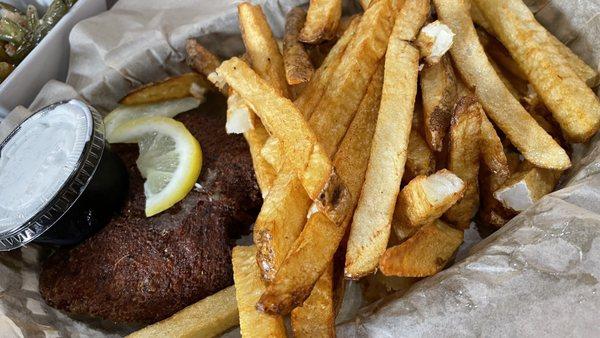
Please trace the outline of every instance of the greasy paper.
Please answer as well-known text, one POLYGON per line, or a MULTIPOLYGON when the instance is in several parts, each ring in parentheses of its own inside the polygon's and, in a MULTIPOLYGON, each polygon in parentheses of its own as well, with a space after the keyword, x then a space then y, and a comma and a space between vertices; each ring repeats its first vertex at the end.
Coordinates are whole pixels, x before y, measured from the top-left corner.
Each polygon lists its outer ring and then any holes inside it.
MULTIPOLYGON (((341 317, 348 320, 338 326, 338 337, 432 336, 600 336, 599 314, 600 307, 600 137, 596 136, 589 146, 575 145, 574 166, 567 174, 561 189, 542 199, 533 207, 519 215, 503 228, 471 249, 463 247, 455 265, 435 276, 422 280, 404 295, 394 295, 358 310, 361 304, 360 291, 355 283, 349 289, 341 317)), ((31 107, 32 111, 48 103, 77 96, 84 99, 106 114, 131 88, 188 70, 184 63, 184 42, 189 37, 198 37, 212 50, 224 57, 239 54, 243 49, 237 23, 235 1, 189 0, 170 1, 156 0, 121 0, 112 10, 78 24, 70 35, 71 53, 68 86, 55 82, 48 83, 31 107)), ((9 336, 78 336, 123 335, 136 327, 116 327, 109 323, 80 318, 72 318, 46 305, 38 293, 38 277, 40 262, 49 253, 34 244, 0 256, 0 332, 9 336)), ((600 0, 525 0, 541 22, 589 63, 597 67, 600 57, 600 0)), ((286 11, 307 0, 259 0, 277 36, 281 35, 286 11)), ((30 112, 20 108, 0 125, 0 139, 30 112)), ((471 245, 480 238, 474 229, 465 234, 471 245)), ((357 9, 355 3, 346 3, 350 11, 357 9)))

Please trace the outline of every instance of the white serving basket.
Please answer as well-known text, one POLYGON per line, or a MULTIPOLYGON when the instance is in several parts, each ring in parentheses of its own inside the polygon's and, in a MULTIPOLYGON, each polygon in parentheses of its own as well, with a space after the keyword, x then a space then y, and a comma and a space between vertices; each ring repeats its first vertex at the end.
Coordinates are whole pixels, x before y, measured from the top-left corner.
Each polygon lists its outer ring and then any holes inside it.
MULTIPOLYGON (((79 0, 70 10, 56 25, 39 44, 0 85, 0 120, 17 105, 28 106, 36 96, 43 85, 52 79, 64 81, 66 77, 69 63, 69 35, 74 25, 82 20, 107 10, 106 0, 79 0)), ((40 15, 44 12, 52 0, 1 0, 23 10, 29 4, 35 5, 40 11, 40 15)))

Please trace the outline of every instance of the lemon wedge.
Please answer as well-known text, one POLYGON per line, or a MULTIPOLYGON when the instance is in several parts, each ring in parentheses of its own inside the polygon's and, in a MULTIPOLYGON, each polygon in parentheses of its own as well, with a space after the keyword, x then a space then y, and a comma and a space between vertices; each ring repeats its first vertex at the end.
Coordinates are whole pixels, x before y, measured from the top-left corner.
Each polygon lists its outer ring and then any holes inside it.
POLYGON ((155 116, 134 119, 126 122, 114 129, 111 134, 113 143, 138 143, 140 155, 136 162, 138 168, 145 179, 144 190, 146 197, 145 214, 149 217, 157 214, 169 208, 181 200, 191 191, 199 176, 202 163, 202 152, 198 142, 182 123, 167 117, 155 116))
POLYGON ((146 104, 130 106, 122 105, 118 107, 108 114, 104 119, 105 131, 106 139, 112 143, 112 132, 122 124, 133 119, 150 116, 157 116, 174 117, 180 113, 188 111, 198 107, 203 102, 195 97, 185 97, 187 98, 177 99, 156 103, 146 104))

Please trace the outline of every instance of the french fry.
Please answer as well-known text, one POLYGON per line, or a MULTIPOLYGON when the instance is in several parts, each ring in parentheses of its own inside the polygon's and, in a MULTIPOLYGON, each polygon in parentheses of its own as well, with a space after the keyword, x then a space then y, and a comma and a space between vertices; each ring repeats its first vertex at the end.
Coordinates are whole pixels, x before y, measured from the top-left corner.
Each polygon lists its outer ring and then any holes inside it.
POLYGON ((487 1, 474 0, 494 30, 494 32, 528 76, 528 79, 560 125, 567 139, 572 142, 585 142, 600 129, 600 102, 593 92, 571 67, 567 59, 561 56, 556 47, 552 44, 549 33, 537 22, 528 8, 521 0, 493 1, 487 1))
MULTIPOLYGON (((491 59, 495 61, 499 65, 500 65, 514 76, 524 81, 527 81, 527 76, 511 56, 509 52, 499 41, 484 30, 478 28, 476 31, 480 42, 491 59)), ((472 8, 476 8, 476 6, 472 6, 472 8)))
POLYGON ((133 338, 146 338, 163 337, 168 338, 183 337, 187 338, 198 337, 216 337, 231 328, 238 325, 239 321, 235 290, 236 289, 232 286, 222 290, 217 293, 205 298, 194 304, 189 306, 170 317, 164 320, 144 328, 131 334, 126 337, 133 338))
POLYGON ((218 66, 220 65, 221 61, 218 57, 208 50, 203 46, 195 39, 188 39, 186 42, 186 50, 187 54, 186 61, 189 67, 196 70, 197 72, 206 76, 211 73, 215 71, 218 66))
POLYGON ((445 169, 443 169, 429 176, 418 176, 407 184, 399 194, 395 209, 393 224, 394 230, 398 240, 402 241, 409 237, 413 234, 422 226, 430 223, 441 216, 451 207, 464 196, 466 185, 457 175, 445 169))
MULTIPOLYGON (((287 313, 300 304, 307 298, 313 286, 323 273, 332 259, 343 237, 350 220, 349 218, 340 226, 336 225, 321 213, 318 212, 312 215, 281 266, 274 280, 269 287, 266 293, 261 297, 260 306, 267 311, 275 313, 287 313)), ((370 149, 376 124, 379 107, 383 77, 383 67, 380 66, 370 83, 369 87, 345 136, 334 159, 334 164, 341 178, 345 181, 351 197, 351 206, 355 206, 362 186, 370 154, 364 149, 370 149)))
MULTIPOLYGON (((352 222, 346 255, 345 274, 346 278, 359 278, 368 274, 375 270, 380 257, 387 247, 395 204, 400 188, 401 179, 403 175, 417 89, 419 51, 402 38, 411 36, 414 25, 415 21, 420 21, 420 8, 409 6, 413 1, 408 1, 398 16, 391 35, 385 60, 384 83, 376 130, 373 139, 369 163, 362 190, 352 222)), ((381 2, 381 1, 370 6, 369 11, 381 2)))
POLYGON ((169 78, 160 82, 146 85, 134 90, 121 99, 120 104, 127 105, 135 105, 155 103, 161 102, 193 96, 192 93, 193 90, 203 92, 212 86, 202 75, 195 73, 187 73, 185 74, 169 78))
POLYGON ((359 3, 362 8, 362 9, 366 11, 368 8, 371 2, 371 0, 359 0, 359 3))
POLYGON ((445 25, 438 20, 428 24, 422 28, 417 37, 415 44, 419 49, 422 58, 430 65, 438 63, 440 60, 446 53, 452 45, 454 33, 445 25))
POLYGON ((239 20, 240 28, 248 56, 255 71, 281 95, 289 98, 289 91, 285 75, 285 70, 283 58, 279 49, 278 44, 274 37, 263 12, 260 6, 244 2, 238 5, 239 20))
POLYGON ((380 0, 370 6, 368 10, 363 14, 357 27, 353 39, 348 46, 341 61, 331 79, 330 84, 310 118, 310 124, 328 155, 333 156, 347 129, 366 91, 371 78, 375 72, 382 58, 386 51, 388 38, 393 24, 393 14, 390 0, 380 0), (333 125, 330 121, 336 121, 333 125))
POLYGON ((261 154, 264 159, 273 167, 276 172, 279 172, 282 168, 284 156, 282 146, 278 139, 271 136, 265 143, 261 150, 261 154))
POLYGON ((209 77, 218 83, 220 76, 237 92, 245 99, 259 116, 270 134, 278 138, 285 148, 286 158, 298 174, 302 183, 310 198, 317 203, 319 209, 327 214, 334 222, 339 223, 346 217, 348 210, 348 193, 343 183, 333 169, 332 164, 327 155, 317 141, 316 137, 307 123, 292 102, 279 96, 277 92, 256 74, 249 66, 239 59, 235 57, 222 63, 215 74, 209 77))
POLYGON ((493 173, 484 162, 480 169, 479 177, 480 195, 480 208, 478 212, 478 219, 479 223, 489 226, 499 228, 503 226, 506 223, 515 215, 515 212, 505 208, 499 201, 494 198, 493 193, 505 183, 509 176, 510 172, 493 173))
POLYGON ((305 24, 299 35, 298 39, 303 42, 313 44, 332 39, 336 36, 337 29, 341 18, 342 10, 342 0, 311 0, 308 11, 305 24))
POLYGON ((396 18, 396 24, 394 29, 395 36, 400 39, 406 41, 411 41, 415 40, 419 32, 426 22, 430 13, 430 1, 416 0, 397 0, 392 1, 393 5, 398 12, 396 18), (403 23, 400 25, 397 24, 399 22, 403 23))
POLYGON ((446 265, 463 241, 463 231, 455 229, 440 220, 436 221, 422 227, 415 235, 404 242, 387 250, 381 258, 379 265, 380 270, 384 275, 406 277, 423 277, 430 276, 442 270, 446 265))
MULTIPOLYGON (((547 32, 548 41, 556 50, 560 55, 580 78, 585 81, 588 87, 594 88, 600 84, 600 76, 597 70, 594 69, 588 65, 568 47, 549 32, 547 32)), ((495 34, 492 26, 481 11, 476 3, 472 3, 470 9, 473 22, 480 26, 491 34, 495 34)), ((526 76, 522 73, 525 76, 521 79, 527 80, 526 76)))
POLYGON ((310 295, 302 305, 294 309, 291 313, 291 323, 294 336, 300 338, 305 337, 309 338, 318 337, 335 337, 335 331, 334 327, 335 315, 333 299, 333 265, 331 264, 319 279, 315 285, 310 295))
POLYGON ((481 147, 481 124, 483 110, 474 96, 465 96, 458 101, 454 109, 450 130, 448 169, 454 173, 464 181, 466 185, 465 193, 462 199, 448 210, 445 214, 446 219, 460 229, 464 229, 468 228, 471 220, 478 208, 479 204, 478 178, 481 147))
POLYGON ((452 29, 456 36, 450 51, 453 59, 459 71, 469 87, 474 89, 475 93, 488 115, 504 133, 515 147, 522 153, 524 157, 539 167, 558 169, 566 169, 571 165, 570 160, 564 149, 560 147, 556 141, 542 129, 505 87, 490 64, 480 43, 463 0, 433 0, 440 19, 452 29))
POLYGON ((311 63, 308 53, 302 44, 298 40, 299 33, 302 28, 306 18, 306 13, 303 9, 296 7, 291 10, 286 16, 283 50, 283 55, 287 82, 291 85, 295 85, 308 82, 314 73, 314 69, 311 63))
POLYGON ((427 142, 434 151, 439 152, 443 150, 443 141, 449 128, 452 111, 453 106, 456 100, 456 81, 449 56, 443 56, 439 63, 425 67, 421 72, 420 79, 423 106, 424 132, 427 142))
POLYGON ((256 309, 255 305, 265 288, 265 286, 260 276, 260 272, 256 262, 256 248, 252 246, 248 247, 238 246, 232 250, 232 258, 234 274, 235 290, 239 313, 240 330, 242 337, 286 337, 286 331, 282 317, 261 312, 256 309))
POLYGON ((276 173, 268 162, 262 157, 261 153, 262 147, 268 138, 270 136, 262 125, 260 127, 256 127, 245 132, 244 136, 249 146, 250 153, 253 161, 253 166, 255 171, 255 175, 261 191, 263 199, 267 196, 276 178, 276 173))
POLYGON ((507 180, 503 186, 494 192, 494 197, 504 205, 505 207, 518 212, 525 210, 542 197, 552 191, 558 182, 561 172, 557 171, 534 167, 529 163, 525 163, 522 167, 521 171, 514 174, 507 180))
POLYGON ((406 183, 420 175, 431 175, 435 170, 436 166, 435 157, 425 140, 415 129, 411 129, 409 137, 405 170, 405 172, 402 178, 402 182, 406 183))
POLYGON ((311 116, 314 110, 320 101, 326 89, 330 83, 345 52, 348 45, 353 38, 360 21, 360 17, 355 17, 350 24, 348 28, 330 51, 321 65, 316 71, 311 80, 300 95, 294 102, 298 108, 308 120, 311 116))
POLYGON ((505 176, 509 175, 509 169, 507 160, 501 140, 494 127, 485 114, 481 114, 481 141, 480 145, 481 157, 484 162, 493 174, 505 176))

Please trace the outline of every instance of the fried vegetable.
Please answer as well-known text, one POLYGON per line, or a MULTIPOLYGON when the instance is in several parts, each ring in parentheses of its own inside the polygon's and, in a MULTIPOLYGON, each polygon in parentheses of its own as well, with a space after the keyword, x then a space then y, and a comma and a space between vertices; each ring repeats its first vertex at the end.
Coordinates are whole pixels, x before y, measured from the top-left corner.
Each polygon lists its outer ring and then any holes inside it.
MULTIPOLYGON (((420 8, 409 6, 413 1, 407 1, 394 26, 386 53, 384 83, 379 114, 370 154, 370 159, 362 190, 351 226, 346 257, 345 274, 346 278, 359 278, 375 270, 380 257, 386 248, 389 237, 394 208, 404 170, 417 88, 419 51, 403 38, 413 38, 417 31, 415 22, 425 22, 421 18, 420 8)), ((370 6, 370 10, 382 1, 370 6)))
POLYGON ((260 276, 260 271, 256 262, 256 248, 238 246, 233 249, 232 256, 236 298, 238 306, 240 327, 240 332, 243 337, 286 337, 286 331, 282 317, 261 312, 256 309, 255 305, 265 288, 265 286, 260 276))
POLYGON ((462 199, 448 210, 445 214, 446 219, 460 229, 465 229, 469 227, 471 219, 475 214, 479 205, 478 177, 481 146, 481 122, 484 112, 477 100, 474 96, 465 96, 458 101, 454 109, 450 130, 448 169, 454 173, 464 181, 466 185, 465 193, 462 199))
POLYGON ((449 27, 437 20, 428 24, 422 28, 414 44, 419 48, 422 59, 423 57, 428 65, 438 63, 450 48, 453 42, 453 38, 454 34, 449 27))
POLYGON ((364 10, 366 11, 368 8, 371 2, 371 0, 359 0, 360 5, 363 9, 364 10))
POLYGON ((522 80, 527 81, 527 76, 511 56, 508 50, 494 37, 481 28, 477 28, 476 31, 480 42, 484 48, 487 55, 498 64, 500 65, 514 76, 522 80))
POLYGON ((503 186, 494 192, 494 197, 504 205, 505 207, 515 211, 522 211, 526 209, 542 197, 552 191, 558 182, 561 172, 559 171, 545 169, 535 167, 528 163, 525 163, 521 171, 514 174, 509 178, 503 186))
POLYGON ((238 312, 238 308, 236 300, 236 292, 233 285, 223 290, 183 309, 167 319, 146 327, 129 335, 128 338, 149 338, 158 337, 171 338, 180 337, 184 338, 201 337, 216 337, 233 327, 238 325, 239 321, 238 312))
POLYGON ((238 5, 239 23, 247 53, 251 62, 253 69, 257 72, 259 76, 276 89, 277 93, 285 97, 289 98, 289 90, 286 82, 284 62, 276 40, 275 39, 264 14, 260 6, 244 2, 238 5))
POLYGON ((483 161, 493 174, 505 176, 509 175, 509 169, 507 160, 501 140, 494 127, 485 114, 481 114, 481 144, 480 142, 481 157, 483 161))
POLYGON ((334 325, 335 317, 333 297, 333 264, 330 263, 329 267, 316 283, 310 295, 302 305, 294 309, 291 313, 291 323, 294 336, 300 338, 305 337, 309 338, 324 337, 335 337, 335 332, 334 325))
POLYGON ((400 1, 394 0, 392 3, 394 9, 398 11, 395 21, 394 32, 395 36, 400 39, 406 41, 412 41, 416 39, 417 35, 424 25, 429 17, 430 11, 430 1, 416 0, 410 0, 400 1))
POLYGON ((262 125, 259 120, 254 122, 257 124, 254 128, 249 130, 244 133, 244 136, 249 146, 250 153, 253 161, 253 165, 257 181, 261 190, 263 198, 267 196, 274 183, 276 177, 276 173, 268 162, 261 156, 261 151, 265 143, 269 137, 267 130, 262 125))
POLYGON ((135 105, 155 103, 188 97, 192 96, 192 86, 197 86, 205 89, 210 87, 210 84, 200 75, 196 73, 187 73, 185 74, 169 78, 160 82, 146 85, 136 89, 121 99, 120 103, 124 105, 135 105))
POLYGON ((413 277, 425 277, 435 274, 443 269, 462 243, 463 239, 463 231, 454 229, 439 219, 432 223, 424 226, 412 237, 401 244, 388 249, 381 258, 379 265, 380 270, 383 274, 388 276, 413 277))
POLYGON ((298 38, 300 41, 313 44, 332 39, 336 36, 337 29, 339 24, 342 12, 342 0, 311 0, 308 11, 305 24, 298 38))
POLYGON ((600 129, 600 102, 593 92, 573 70, 570 65, 568 60, 562 57, 550 40, 550 35, 535 19, 525 4, 521 0, 498 1, 484 1, 474 0, 490 24, 501 41, 525 72, 529 81, 533 86, 560 125, 568 140, 572 142, 585 142, 600 129))
POLYGON ((449 128, 452 111, 453 106, 456 100, 456 81, 449 56, 444 56, 439 63, 425 67, 421 72, 420 79, 423 107, 424 132, 426 140, 432 149, 438 152, 442 151, 443 147, 443 141, 449 128))
POLYGON ((277 138, 271 137, 265 143, 261 150, 261 154, 264 159, 274 168, 276 172, 280 171, 282 167, 284 158, 283 149, 281 144, 277 138))
POLYGON ((457 175, 445 169, 443 169, 430 176, 418 176, 407 184, 402 190, 399 195, 395 209, 393 225, 398 240, 402 241, 410 236, 422 226, 430 223, 438 218, 464 196, 466 185, 457 175))
MULTIPOLYGON (((346 219, 341 226, 335 224, 318 211, 312 215, 281 266, 274 280, 261 298, 259 305, 267 311, 275 313, 287 313, 300 304, 308 297, 314 285, 328 266, 345 234, 350 218, 346 219)), ((361 103, 356 115, 347 132, 334 159, 334 164, 341 178, 346 182, 351 198, 351 207, 355 206, 362 186, 369 158, 369 153, 363 150, 370 149, 376 124, 379 107, 383 77, 383 67, 380 66, 372 80, 366 94, 361 103)))
POLYGON ((353 20, 348 28, 330 51, 321 65, 316 71, 311 80, 294 103, 307 119, 310 118, 314 110, 321 100, 335 73, 343 57, 347 47, 354 36, 360 20, 357 16, 353 20))
POLYGON ((505 87, 490 64, 478 39, 467 9, 462 0, 433 0, 439 17, 457 35, 450 51, 453 59, 459 71, 469 87, 474 89, 475 93, 488 115, 523 155, 527 159, 538 166, 547 168, 560 169, 568 168, 571 164, 568 156, 555 140, 542 129, 505 87))
POLYGON ((314 72, 309 56, 303 44, 298 41, 298 37, 299 33, 302 28, 306 18, 306 13, 303 9, 296 7, 287 14, 285 28, 283 53, 286 77, 288 84, 293 85, 309 82, 314 72))
POLYGON ((429 175, 433 173, 436 167, 435 156, 423 138, 415 129, 411 129, 408 144, 405 172, 402 178, 402 182, 408 183, 407 182, 420 175, 429 175))
POLYGON ((218 57, 208 50, 203 46, 195 39, 188 39, 186 42, 186 50, 187 54, 186 61, 189 66, 194 69, 199 73, 207 76, 216 70, 219 65, 220 65, 221 61, 218 57))

